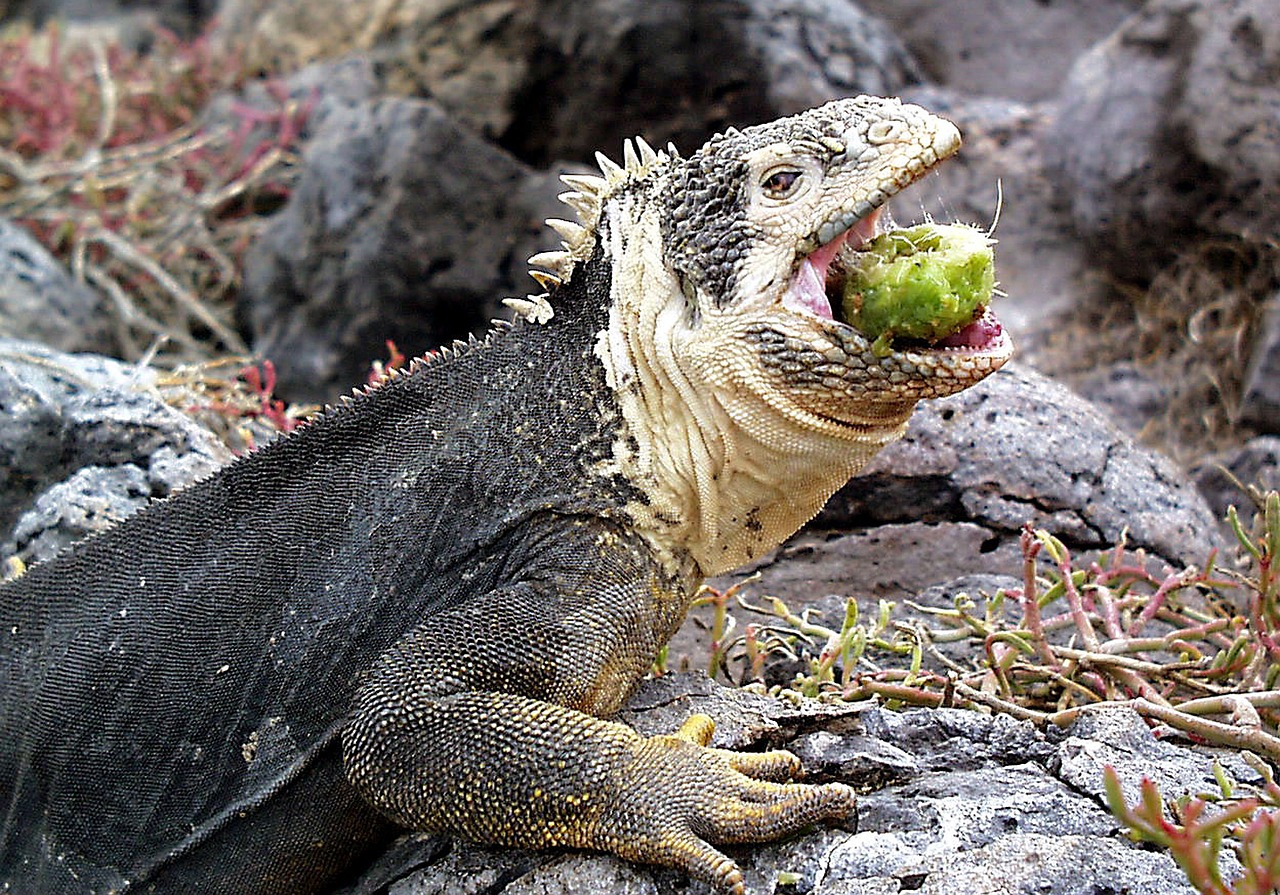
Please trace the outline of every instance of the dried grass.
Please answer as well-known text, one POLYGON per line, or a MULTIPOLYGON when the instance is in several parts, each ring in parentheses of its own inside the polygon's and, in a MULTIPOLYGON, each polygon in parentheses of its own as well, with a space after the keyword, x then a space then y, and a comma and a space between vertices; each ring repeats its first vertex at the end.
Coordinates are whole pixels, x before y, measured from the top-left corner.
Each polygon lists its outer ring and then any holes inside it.
POLYGON ((1253 433, 1239 422, 1240 400, 1250 354, 1260 324, 1264 299, 1280 285, 1280 246, 1218 239, 1205 241, 1186 250, 1146 288, 1116 283, 1107 301, 1085 309, 1050 335, 1039 362, 1044 371, 1070 382, 1108 364, 1129 362, 1169 391, 1164 411, 1147 422, 1138 439, 1186 463, 1209 453, 1242 443, 1253 433))
POLYGON ((200 118, 212 97, 235 86, 235 65, 212 50, 204 37, 187 43, 161 33, 148 53, 136 54, 93 37, 64 48, 56 27, 43 32, 12 28, 0 36, 0 213, 24 225, 82 280, 105 296, 121 356, 129 360, 148 359, 163 367, 199 362, 223 353, 245 353, 247 349, 233 325, 233 303, 240 284, 241 255, 265 220, 260 211, 277 206, 289 192, 295 175, 296 141, 309 107, 275 90, 277 108, 267 111, 233 104, 230 122, 206 126, 200 118))

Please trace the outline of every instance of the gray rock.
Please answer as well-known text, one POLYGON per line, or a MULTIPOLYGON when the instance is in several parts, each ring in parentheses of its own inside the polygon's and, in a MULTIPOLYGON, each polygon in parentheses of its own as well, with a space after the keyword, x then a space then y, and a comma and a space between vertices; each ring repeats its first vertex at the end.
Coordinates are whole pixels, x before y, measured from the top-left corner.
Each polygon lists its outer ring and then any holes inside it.
POLYGON ((359 886, 353 891, 361 893, 386 890, 387 895, 483 895, 502 890, 505 885, 522 878, 553 859, 550 855, 521 852, 517 850, 465 846, 452 848, 438 863, 432 862, 426 868, 398 881, 391 881, 390 886, 382 890, 359 886))
MULTIPOLYGON (((823 528, 902 524, 911 519, 948 520, 976 525, 990 533, 982 551, 990 553, 1016 538, 1024 521, 1049 530, 1075 549, 1101 548, 1116 543, 1126 530, 1131 547, 1140 547, 1176 566, 1202 562, 1210 549, 1220 544, 1216 521, 1201 497, 1169 460, 1136 444, 1108 421, 1099 409, 1055 382, 1014 364, 969 390, 947 399, 923 403, 912 419, 905 437, 882 451, 863 473, 837 494, 817 522, 823 528)), ((915 557, 905 557, 904 565, 916 562, 915 557)), ((869 575, 849 579, 866 582, 869 575)))
POLYGON ((1273 0, 1152 0, 1104 41, 1078 59, 1061 91, 1061 112, 1047 136, 1045 151, 1062 196, 1067 197, 1075 224, 1111 271, 1124 280, 1146 280, 1163 267, 1180 246, 1203 233, 1232 235, 1263 243, 1280 235, 1280 212, 1272 198, 1280 187, 1280 86, 1274 68, 1280 42, 1280 22, 1273 0))
POLYGON ((1128 895, 1192 895, 1196 891, 1168 855, 1143 851, 1116 839, 1071 835, 1011 834, 976 849, 956 851, 946 845, 922 856, 896 833, 856 835, 831 854, 826 883, 815 890, 815 895, 826 895, 886 891, 879 887, 897 883, 899 891, 913 890, 925 895, 952 895, 957 892, 987 893, 998 895, 1094 895, 1100 892, 1122 891, 1128 895))
POLYGON ((967 850, 982 847, 1011 834, 1032 834, 1105 837, 1117 830, 1117 823, 1098 803, 1077 793, 1034 763, 921 774, 911 781, 900 782, 860 799, 858 832, 896 833, 906 840, 919 842, 925 855, 942 847, 957 850, 967 850))
POLYGON ((166 404, 154 390, 152 371, 93 355, 67 355, 33 344, 0 338, 0 496, 0 555, 17 555, 27 562, 46 558, 81 537, 112 524, 150 501, 205 475, 230 459, 229 452, 208 432, 166 404))
POLYGON ((1102 802, 1105 798, 1103 771, 1108 766, 1115 769, 1125 793, 1126 801, 1132 803, 1138 799, 1140 781, 1145 778, 1153 780, 1165 795, 1210 793, 1220 791, 1214 772, 1214 762, 1225 767, 1229 776, 1242 783, 1257 784, 1261 779, 1258 773, 1227 751, 1199 752, 1159 739, 1136 712, 1126 707, 1103 707, 1086 710, 1068 730, 1050 766, 1056 775, 1073 788, 1102 802))
POLYGON ((1275 293, 1266 301, 1262 316, 1262 325, 1252 347, 1239 410, 1241 421, 1256 427, 1263 433, 1280 434, 1280 293, 1275 293))
POLYGON ((971 0, 942 4, 928 0, 859 0, 864 9, 885 19, 907 46, 932 82, 974 95, 1034 101, 1055 97, 1076 56, 1106 36, 1140 5, 1139 0, 1076 0, 1070 3, 1027 3, 1022 0, 971 0))
POLYGON ((328 400, 363 380, 372 360, 386 357, 389 338, 408 354, 419 354, 484 327, 494 315, 508 316, 499 305, 502 296, 528 292, 524 259, 554 241, 551 233, 542 233, 530 172, 514 159, 455 124, 435 105, 420 100, 385 99, 331 111, 306 149, 303 174, 287 206, 271 222, 247 259, 241 308, 257 351, 277 362, 279 393, 291 400, 328 400))
POLYGON ((1167 412, 1169 399, 1169 383, 1156 378, 1132 362, 1124 361, 1100 366, 1070 376, 1070 384, 1074 391, 1106 411, 1107 418, 1113 421, 1128 434, 1136 438, 1146 424, 1167 412))
POLYGON ((0 218, 0 337, 33 340, 63 351, 93 351, 110 354, 115 345, 102 297, 89 287, 74 280, 66 269, 23 227, 7 219, 0 218))
POLYGON ((1192 477, 1216 514, 1224 519, 1229 506, 1236 506, 1245 521, 1251 516, 1252 505, 1249 496, 1240 486, 1255 487, 1261 491, 1280 490, 1280 436, 1260 436, 1250 440, 1240 447, 1226 450, 1202 459, 1191 471, 1192 477))
MULTIPOLYGON (((561 857, 535 868, 500 890, 507 895, 580 895, 591 892, 608 893, 612 895, 657 895, 658 887, 652 875, 637 867, 612 856, 601 855, 579 856, 568 855, 561 857)), ((419 890, 407 889, 403 895, 412 895, 419 890)))
POLYGON ((899 712, 876 709, 860 714, 866 734, 906 750, 924 769, 932 771, 975 770, 987 767, 1019 764, 1028 760, 1047 761, 1056 753, 1053 742, 1027 722, 1018 721, 1006 715, 987 715, 960 709, 941 708, 930 710, 919 709, 899 712))
POLYGON ((752 123, 795 112, 839 96, 864 92, 890 95, 919 80, 914 62, 886 27, 848 0, 722 0, 709 3, 686 0, 541 0, 537 21, 544 42, 516 113, 500 140, 520 157, 540 166, 559 158, 588 158, 594 149, 619 146, 621 140, 640 133, 657 146, 670 140, 686 151, 698 146, 714 131, 731 124, 752 123))
POLYGON ((921 770, 920 763, 910 754, 894 745, 875 738, 854 733, 838 734, 824 729, 800 736, 789 748, 801 761, 806 773, 806 779, 818 782, 836 780, 856 785, 859 789, 878 788, 917 777, 921 770))
POLYGON ((113 467, 85 466, 63 481, 40 493, 31 509, 20 517, 12 535, 13 542, 20 547, 25 560, 37 560, 51 557, 82 538, 117 523, 147 505, 151 499, 151 491, 145 470, 127 464, 113 467))
POLYGON ((751 0, 740 4, 746 58, 760 60, 769 100, 775 110, 769 117, 797 112, 835 98, 852 94, 895 95, 922 80, 921 68, 886 22, 865 12, 865 5, 842 0, 751 0))
MULTIPOLYGON (((1001 536, 979 522, 864 523, 857 521, 848 523, 852 530, 804 531, 761 560, 711 582, 717 586, 728 586, 747 574, 759 572, 762 580, 748 587, 748 593, 776 595, 794 603, 792 608, 826 605, 825 618, 836 622, 843 614, 844 599, 855 594, 867 600, 911 597, 930 587, 953 580, 957 576, 997 572, 1013 573, 1020 568, 1020 553, 1012 538, 1001 536)), ((818 526, 835 525, 834 510, 817 521, 818 526)), ((863 613, 875 611, 864 602, 863 613)), ((924 484, 915 483, 924 492, 924 484)))

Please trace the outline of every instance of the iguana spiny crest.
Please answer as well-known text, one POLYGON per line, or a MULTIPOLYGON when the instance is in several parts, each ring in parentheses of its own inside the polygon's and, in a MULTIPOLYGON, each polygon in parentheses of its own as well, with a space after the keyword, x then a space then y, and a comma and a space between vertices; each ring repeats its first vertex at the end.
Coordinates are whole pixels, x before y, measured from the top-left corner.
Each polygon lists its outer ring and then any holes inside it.
POLYGON ((900 344, 887 354, 874 352, 869 339, 839 319, 842 256, 878 234, 885 201, 960 148, 957 127, 917 106, 866 96, 837 101, 773 123, 719 134, 686 159, 673 148, 657 152, 642 140, 625 143, 622 166, 598 155, 602 176, 566 175, 562 200, 577 212, 578 221, 548 221, 563 239, 564 250, 530 258, 549 294, 512 302, 531 320, 546 322, 554 312, 557 287, 585 264, 611 266, 610 324, 596 345, 627 421, 629 438, 620 440, 614 457, 626 475, 654 499, 632 510, 638 525, 660 542, 690 546, 704 574, 717 574, 755 558, 800 526, 885 443, 899 436, 917 400, 955 394, 1001 366, 1011 354, 1012 344, 991 312, 943 345, 900 344))

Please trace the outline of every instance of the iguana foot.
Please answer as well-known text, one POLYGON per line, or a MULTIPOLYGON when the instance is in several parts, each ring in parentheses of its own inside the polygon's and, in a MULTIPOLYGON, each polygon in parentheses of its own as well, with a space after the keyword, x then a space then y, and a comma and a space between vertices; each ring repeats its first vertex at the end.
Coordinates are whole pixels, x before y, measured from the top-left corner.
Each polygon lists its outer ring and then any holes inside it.
POLYGON ((738 895, 744 892, 743 878, 736 864, 709 844, 761 842, 782 838, 818 821, 844 818, 856 809, 854 791, 842 784, 811 785, 779 782, 792 779, 801 771, 798 759, 788 752, 742 753, 707 747, 715 724, 705 715, 694 715, 675 734, 641 739, 613 804, 600 820, 596 845, 630 860, 678 867, 713 886, 717 891, 738 895))

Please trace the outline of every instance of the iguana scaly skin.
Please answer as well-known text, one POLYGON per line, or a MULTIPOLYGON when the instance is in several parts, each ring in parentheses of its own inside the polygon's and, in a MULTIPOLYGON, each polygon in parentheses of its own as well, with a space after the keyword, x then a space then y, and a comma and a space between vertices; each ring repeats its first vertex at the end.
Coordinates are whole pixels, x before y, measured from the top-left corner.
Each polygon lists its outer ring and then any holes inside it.
POLYGON ((577 846, 682 868, 728 892, 742 892, 741 874, 712 844, 764 841, 854 810, 848 787, 791 784, 798 762, 786 753, 738 754, 705 747, 712 725, 698 716, 674 735, 645 738, 610 720, 682 618, 700 581, 766 552, 798 527, 882 445, 898 436, 918 399, 955 393, 1000 367, 1012 349, 991 316, 940 347, 898 345, 885 357, 833 315, 826 291, 839 295, 839 250, 874 235, 880 205, 960 145, 953 125, 895 100, 860 97, 714 138, 688 158, 629 143, 622 167, 602 159, 603 177, 566 176, 579 222, 554 222, 566 250, 533 258, 548 293, 514 302, 523 319, 394 375, 305 427, 0 588, 0 885, 11 892, 321 892, 347 878, 401 826, 523 847, 577 846))

